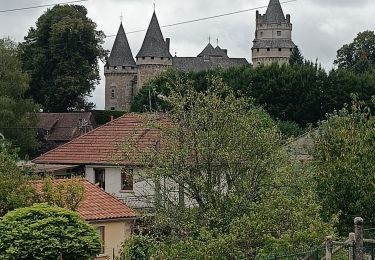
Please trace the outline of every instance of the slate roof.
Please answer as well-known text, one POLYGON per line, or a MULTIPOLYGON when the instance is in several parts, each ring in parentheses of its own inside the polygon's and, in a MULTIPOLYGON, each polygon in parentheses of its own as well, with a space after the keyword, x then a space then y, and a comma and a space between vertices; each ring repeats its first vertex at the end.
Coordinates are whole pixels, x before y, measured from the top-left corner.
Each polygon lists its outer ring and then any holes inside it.
POLYGON ((267 48, 295 48, 296 45, 294 44, 292 40, 284 39, 269 39, 265 40, 254 40, 254 44, 252 48, 252 49, 256 49, 258 48, 262 49, 267 48))
POLYGON ((280 3, 279 0, 270 0, 266 13, 263 19, 263 22, 267 24, 279 24, 286 23, 286 20, 280 3))
POLYGON ((138 58, 145 57, 155 57, 172 58, 172 56, 169 52, 167 45, 162 34, 160 26, 155 12, 154 12, 150 23, 147 31, 141 48, 139 52, 136 57, 138 58))
POLYGON ((130 165, 134 166, 141 165, 141 158, 127 158, 124 154, 124 144, 133 140, 136 144, 136 148, 141 150, 151 147, 155 147, 156 142, 160 140, 160 128, 147 126, 147 122, 153 120, 162 124, 168 124, 169 121, 164 116, 160 115, 137 114, 129 113, 102 126, 92 131, 46 153, 33 160, 34 163, 41 164, 58 164, 91 165, 130 165))
POLYGON ((49 133, 44 137, 50 141, 69 141, 83 134, 82 129, 79 128, 79 124, 80 120, 86 120, 88 123, 87 131, 91 131, 95 126, 95 121, 93 117, 91 112, 85 112, 81 113, 37 113, 37 128, 49 133))
MULTIPOLYGON (((89 182, 88 180, 80 179, 79 181, 82 183, 85 189, 84 198, 81 202, 78 207, 77 212, 84 220, 88 221, 111 220, 131 218, 137 217, 137 213, 131 208, 121 201, 115 197, 106 192, 99 187, 89 182)), ((41 191, 43 186, 43 181, 36 181, 32 183, 32 184, 37 191, 41 191)), ((53 185, 64 184, 68 184, 70 180, 53 180, 53 185)))
POLYGON ((186 72, 193 71, 197 71, 208 70, 212 69, 219 68, 227 69, 233 67, 237 67, 249 64, 245 58, 237 58, 209 57, 208 59, 203 57, 174 57, 172 61, 173 67, 179 70, 186 71, 186 72))
POLYGON ((220 58, 220 54, 218 54, 217 49, 216 51, 214 47, 213 47, 211 43, 208 43, 206 47, 203 50, 197 57, 205 57, 203 56, 212 57, 219 56, 220 58))
POLYGON ((228 56, 226 52, 218 46, 215 48, 215 50, 218 56, 223 57, 229 58, 228 57, 228 56))
POLYGON ((124 29, 122 23, 121 23, 114 43, 110 56, 107 62, 107 66, 128 66, 135 67, 136 65, 126 34, 124 29))

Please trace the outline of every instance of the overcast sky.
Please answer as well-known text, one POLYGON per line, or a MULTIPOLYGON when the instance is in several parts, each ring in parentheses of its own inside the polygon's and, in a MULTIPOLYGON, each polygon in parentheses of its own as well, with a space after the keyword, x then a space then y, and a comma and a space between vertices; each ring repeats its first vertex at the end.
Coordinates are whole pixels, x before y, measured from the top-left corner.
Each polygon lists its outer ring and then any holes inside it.
MULTIPOLYGON (((293 26, 293 40, 300 48, 305 58, 314 60, 318 58, 326 69, 330 69, 335 58, 336 52, 343 44, 351 42, 358 32, 366 30, 375 30, 375 0, 298 0, 294 2, 283 4, 284 14, 290 13, 293 26)), ((220 47, 228 49, 229 57, 244 57, 251 61, 251 54, 250 50, 255 30, 255 10, 244 13, 188 24, 162 29, 164 36, 171 38, 171 54, 181 56, 196 56, 206 45, 210 36, 214 44, 219 37, 220 47)), ((121 13, 123 14, 125 31, 132 31, 147 28, 153 11, 153 0, 91 0, 80 3, 87 7, 89 17, 98 24, 98 29, 104 31, 106 35, 116 34, 119 26, 121 13)), ((161 25, 169 24, 241 10, 254 8, 267 5, 270 0, 156 0, 156 11, 161 25)), ((0 12, 0 37, 8 36, 17 41, 22 41, 29 28, 35 25, 36 20, 47 8, 42 8, 13 12, 0 12)), ((0 10, 63 2, 69 0, 0 0, 0 10)), ((93 94, 92 100, 97 104, 97 109, 104 109, 104 76, 102 71, 101 82, 93 94)), ((128 38, 134 55, 139 51, 145 32, 129 34, 128 38)), ((105 48, 110 50, 115 37, 111 37, 106 39, 105 48)), ((261 13, 265 13, 265 8, 259 8, 261 13)))

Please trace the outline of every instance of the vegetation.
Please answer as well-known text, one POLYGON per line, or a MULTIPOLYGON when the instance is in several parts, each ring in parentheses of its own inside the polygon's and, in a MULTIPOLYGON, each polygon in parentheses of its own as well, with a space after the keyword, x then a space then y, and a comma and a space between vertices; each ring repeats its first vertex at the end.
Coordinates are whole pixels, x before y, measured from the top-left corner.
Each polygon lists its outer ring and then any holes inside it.
MULTIPOLYGON (((172 120, 174 128, 161 126, 163 141, 162 148, 155 147, 144 153, 145 172, 149 178, 165 180, 169 183, 174 183, 170 190, 163 188, 156 198, 157 208, 155 217, 148 228, 148 239, 153 239, 152 248, 136 247, 137 243, 128 242, 124 247, 125 256, 129 257, 129 251, 139 255, 139 250, 145 255, 155 252, 152 256, 157 259, 245 259, 259 257, 265 254, 281 254, 296 250, 300 250, 320 244, 327 234, 334 234, 334 217, 324 222, 320 216, 321 207, 315 199, 315 186, 310 169, 298 163, 292 163, 282 145, 282 140, 275 122, 265 111, 244 98, 238 98, 218 77, 211 77, 207 91, 196 91, 193 83, 186 84, 178 79, 169 96, 163 98, 169 108, 168 118, 172 120), (183 205, 186 201, 195 207, 187 207, 183 205), (181 188, 177 195, 175 186, 181 188)), ((127 149, 124 156, 133 156, 133 150, 127 149)))
POLYGON ((24 155, 37 146, 36 136, 36 132, 33 128, 35 127, 36 119, 33 113, 38 111, 38 108, 33 101, 29 99, 25 99, 25 94, 28 90, 29 86, 28 87, 29 78, 27 74, 22 71, 22 66, 17 48, 17 44, 9 39, 5 38, 0 40, 0 133, 4 135, 8 140, 12 141, 13 145, 20 148, 21 155, 24 155))
POLYGON ((317 169, 317 189, 319 198, 322 202, 324 215, 329 215, 333 213, 340 213, 339 220, 339 230, 343 235, 352 229, 353 217, 360 216, 366 220, 366 225, 374 225, 375 221, 373 213, 375 208, 375 203, 373 199, 375 178, 374 174, 375 170, 374 162, 375 158, 375 134, 374 129, 375 121, 374 117, 370 115, 369 109, 364 107, 361 103, 354 99, 352 105, 330 115, 327 120, 321 124, 319 133, 316 138, 316 151, 314 155, 314 163, 317 169))
POLYGON ((64 259, 81 260, 90 260, 99 253, 101 248, 99 236, 95 229, 84 221, 75 213, 59 208, 49 206, 45 204, 37 204, 31 207, 18 209, 7 214, 0 220, 0 259, 25 259, 48 260, 64 259))
POLYGON ((79 110, 92 108, 94 104, 88 104, 85 99, 93 90, 99 78, 98 59, 102 59, 106 53, 102 47, 104 35, 102 31, 97 31, 95 23, 87 17, 87 11, 84 6, 74 5, 59 5, 47 10, 38 20, 35 28, 31 28, 21 47, 22 53, 23 68, 30 73, 31 77, 30 89, 29 94, 37 103, 41 104, 44 110, 50 112, 64 112, 72 110, 79 110))
POLYGON ((335 63, 339 68, 344 69, 352 70, 356 72, 360 72, 367 71, 374 69, 375 65, 375 31, 365 31, 359 33, 352 43, 346 44, 338 50, 337 54, 337 58, 335 63))

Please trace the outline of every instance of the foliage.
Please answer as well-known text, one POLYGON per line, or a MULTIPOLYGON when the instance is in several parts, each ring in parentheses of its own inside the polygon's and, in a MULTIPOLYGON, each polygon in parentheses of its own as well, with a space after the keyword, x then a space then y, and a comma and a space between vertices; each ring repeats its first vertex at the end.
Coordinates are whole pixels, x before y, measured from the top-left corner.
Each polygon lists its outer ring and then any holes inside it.
POLYGON ((58 5, 46 11, 36 22, 36 28, 31 28, 21 47, 22 51, 23 68, 31 73, 31 88, 29 92, 30 96, 37 102, 42 105, 45 111, 52 112, 63 112, 71 110, 79 110, 92 108, 92 104, 88 104, 85 100, 93 90, 99 79, 98 59, 101 59, 107 54, 101 46, 103 42, 104 36, 103 31, 97 31, 95 23, 87 17, 87 11, 84 6, 74 5, 58 5))
MULTIPOLYGON (((334 233, 332 221, 323 222, 320 216, 320 206, 315 200, 315 185, 309 173, 310 169, 291 161, 282 146, 283 142, 276 124, 266 112, 243 97, 239 98, 218 77, 210 77, 207 91, 197 91, 192 81, 177 80, 170 93, 164 100, 169 107, 168 117, 174 127, 159 125, 151 119, 149 123, 161 128, 162 143, 143 152, 144 173, 157 182, 163 180, 171 185, 156 191, 157 208, 154 220, 147 230, 157 246, 153 259, 245 259, 277 251, 297 250, 302 247, 319 245, 327 234, 334 233)), ((123 156, 132 156, 133 152, 128 148, 123 156)), ((140 151, 133 151, 139 156, 140 151)))
POLYGON ((293 66, 294 65, 303 65, 304 63, 304 58, 301 53, 297 45, 293 50, 289 60, 289 64, 293 66))
POLYGON ((37 112, 38 108, 33 101, 25 98, 25 94, 28 89, 29 76, 22 71, 22 66, 19 57, 17 46, 12 40, 4 38, 6 39, 0 39, 0 132, 17 147, 21 148, 22 155, 24 155, 37 146, 36 135, 36 131, 31 128, 35 127, 36 122, 36 118, 32 113, 37 112))
POLYGON ((375 207, 375 203, 373 199, 375 191, 374 163, 375 157, 375 135, 374 128, 375 120, 368 109, 363 107, 363 105, 354 98, 352 105, 330 115, 327 120, 321 124, 319 133, 316 137, 316 148, 314 160, 317 170, 318 195, 323 205, 323 213, 326 214, 340 213, 338 226, 339 230, 343 235, 352 230, 353 220, 356 216, 362 216, 366 221, 366 225, 370 226, 375 224, 375 220, 373 214, 375 207))
POLYGON ((11 147, 9 143, 1 141, 0 146, 0 217, 4 215, 9 211, 13 210, 17 208, 29 205, 32 203, 35 197, 35 193, 33 189, 29 187, 28 182, 29 179, 27 175, 18 168, 16 164, 18 158, 16 152, 11 147))
POLYGON ((127 240, 123 243, 121 252, 120 253, 119 257, 116 258, 119 260, 146 260, 150 259, 153 254, 155 253, 156 247, 156 242, 152 239, 146 236, 138 235, 134 235, 131 240, 127 240))
POLYGON ((297 138, 306 132, 297 124, 298 123, 287 121, 280 121, 280 120, 276 122, 279 128, 283 138, 286 139, 293 137, 297 138))
POLYGON ((124 115, 124 112, 122 111, 101 110, 100 110, 94 110, 92 112, 95 122, 98 126, 103 125, 111 121, 111 117, 113 117, 115 119, 124 115))
POLYGON ((95 229, 84 221, 75 213, 59 208, 49 206, 45 204, 37 204, 31 207, 18 209, 7 214, 0 220, 0 228, 2 232, 0 234, 0 259, 24 259, 55 260, 62 256, 63 259, 79 260, 92 259, 100 252, 100 241, 99 236, 95 229))
POLYGON ((84 199, 84 195, 85 191, 83 184, 78 180, 73 179, 67 180, 63 182, 57 183, 54 185, 51 177, 44 180, 40 196, 40 202, 45 202, 52 206, 55 206, 68 209, 74 211, 76 211, 78 207, 80 202, 84 199))
POLYGON ((375 31, 365 31, 359 33, 352 43, 346 44, 338 50, 337 54, 337 58, 334 63, 341 69, 347 69, 359 72, 367 71, 373 69, 375 64, 375 31))

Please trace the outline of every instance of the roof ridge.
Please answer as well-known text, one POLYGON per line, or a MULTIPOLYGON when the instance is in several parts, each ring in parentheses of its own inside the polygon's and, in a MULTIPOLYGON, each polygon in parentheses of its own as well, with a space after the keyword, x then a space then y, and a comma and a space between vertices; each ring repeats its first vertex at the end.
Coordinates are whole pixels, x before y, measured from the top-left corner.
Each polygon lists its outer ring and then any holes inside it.
POLYGON ((58 149, 60 149, 63 147, 67 146, 73 142, 83 138, 84 137, 90 134, 91 134, 96 131, 109 125, 114 123, 124 117, 131 114, 135 114, 133 113, 127 113, 129 114, 124 114, 124 115, 117 118, 105 124, 94 129, 93 130, 78 137, 73 139, 70 141, 51 150, 39 156, 31 161, 32 162, 33 162, 39 158, 43 156, 47 155, 53 152, 58 149))

